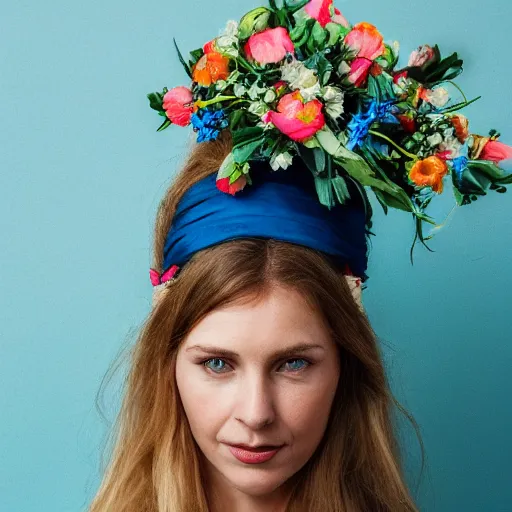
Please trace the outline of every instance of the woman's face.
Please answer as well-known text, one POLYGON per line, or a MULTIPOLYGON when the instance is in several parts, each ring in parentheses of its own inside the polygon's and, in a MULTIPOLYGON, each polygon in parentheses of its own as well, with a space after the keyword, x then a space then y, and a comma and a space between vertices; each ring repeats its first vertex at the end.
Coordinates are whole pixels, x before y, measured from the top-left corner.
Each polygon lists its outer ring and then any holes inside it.
POLYGON ((337 350, 320 315, 309 307, 297 291, 276 286, 264 299, 257 303, 234 305, 213 311, 194 327, 179 349, 176 366, 176 378, 181 399, 194 437, 206 459, 207 473, 217 485, 226 484, 247 495, 262 497, 274 491, 299 470, 312 456, 324 433, 339 377, 339 364, 337 350), (282 446, 270 459, 230 447, 241 444, 251 446, 282 446))

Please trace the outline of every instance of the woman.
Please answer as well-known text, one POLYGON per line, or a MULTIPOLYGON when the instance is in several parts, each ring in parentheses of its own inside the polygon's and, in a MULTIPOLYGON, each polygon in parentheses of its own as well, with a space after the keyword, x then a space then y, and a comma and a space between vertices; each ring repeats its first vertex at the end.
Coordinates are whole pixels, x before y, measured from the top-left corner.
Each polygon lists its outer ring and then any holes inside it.
POLYGON ((373 213, 365 191, 371 188, 386 213, 390 207, 411 213, 416 221, 416 236, 424 245, 423 222, 437 224, 424 211, 450 176, 458 205, 470 204, 491 189, 501 193, 512 180, 496 163, 512 156, 512 149, 498 141, 495 129, 486 138, 469 132, 467 117, 454 112, 472 102, 465 101, 448 106, 448 91, 439 84, 451 82, 463 69, 456 53, 443 59, 438 47, 422 46, 410 56, 407 68, 397 69, 398 45, 387 45, 377 28, 366 21, 352 26, 328 0, 271 2, 268 7, 259 7, 246 14, 239 23, 229 22, 223 34, 180 60, 193 84, 149 94, 150 105, 163 119, 159 132, 172 124, 195 127, 198 142, 161 204, 155 227, 154 267, 149 274, 155 287, 154 307, 135 345, 112 458, 91 512, 292 512, 401 512, 417 510, 404 480, 393 413, 402 412, 419 432, 416 423, 391 395, 375 335, 361 305, 361 283, 367 279, 367 241, 373 213))
MULTIPOLYGON (((395 407, 413 421, 391 395, 376 338, 345 277, 329 256, 301 245, 263 238, 240 238, 197 251, 169 287, 163 289, 135 345, 124 399, 118 422, 118 436, 108 470, 90 511, 220 512, 233 511, 417 511, 405 484, 393 422, 395 407)), ((181 199, 191 186, 215 172, 233 146, 230 137, 223 133, 218 140, 194 146, 188 161, 162 201, 156 222, 154 256, 156 268, 161 268, 168 231, 181 199)))

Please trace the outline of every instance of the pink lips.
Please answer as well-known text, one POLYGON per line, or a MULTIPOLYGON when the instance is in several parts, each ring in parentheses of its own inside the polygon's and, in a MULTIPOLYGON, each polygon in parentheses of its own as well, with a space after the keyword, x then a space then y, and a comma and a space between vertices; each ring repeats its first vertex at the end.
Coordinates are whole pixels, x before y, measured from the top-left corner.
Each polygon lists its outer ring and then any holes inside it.
POLYGON ((247 464, 257 464, 265 462, 273 458, 276 453, 281 449, 281 447, 265 450, 258 449, 258 450, 251 449, 240 447, 228 445, 229 449, 233 455, 235 457, 240 461, 247 464))

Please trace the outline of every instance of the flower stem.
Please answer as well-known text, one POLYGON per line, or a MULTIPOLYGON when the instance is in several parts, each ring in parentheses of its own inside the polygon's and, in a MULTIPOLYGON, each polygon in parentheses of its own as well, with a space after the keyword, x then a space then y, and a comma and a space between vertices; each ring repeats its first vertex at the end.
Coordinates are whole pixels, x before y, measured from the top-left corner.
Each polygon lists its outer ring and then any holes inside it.
POLYGON ((418 156, 408 152, 382 133, 373 130, 369 130, 369 134, 370 133, 385 140, 392 145, 403 154, 413 160, 418 160, 418 156))
POLYGON ((238 98, 237 96, 219 96, 217 97, 207 101, 200 100, 195 102, 195 103, 199 108, 203 108, 213 104, 218 103, 224 101, 235 99, 239 99, 238 98))
POLYGON ((459 91, 462 95, 464 99, 464 102, 468 102, 467 98, 464 93, 462 89, 454 82, 452 81, 448 81, 448 83, 452 84, 455 88, 459 90, 459 91))

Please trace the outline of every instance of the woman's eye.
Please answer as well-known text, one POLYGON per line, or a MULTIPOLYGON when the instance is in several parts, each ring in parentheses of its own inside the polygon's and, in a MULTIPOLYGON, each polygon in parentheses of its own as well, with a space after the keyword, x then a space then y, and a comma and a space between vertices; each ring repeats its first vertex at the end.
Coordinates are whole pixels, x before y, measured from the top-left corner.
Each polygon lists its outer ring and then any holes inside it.
POLYGON ((302 370, 310 365, 312 363, 310 363, 304 359, 297 358, 299 359, 291 359, 285 362, 284 366, 289 364, 288 369, 289 367, 289 371, 296 372, 302 370))
POLYGON ((219 358, 212 358, 202 363, 205 367, 211 370, 216 373, 223 373, 222 371, 223 369, 226 365, 225 361, 219 358), (212 363, 211 365, 209 364, 212 363))
MULTIPOLYGON (((225 371, 228 367, 227 363, 223 359, 219 358, 211 358, 201 363, 202 365, 210 370, 215 373, 227 373, 225 371)), ((287 360, 281 367, 287 367, 284 371, 293 372, 298 372, 310 366, 311 364, 309 361, 299 358, 287 360)))

